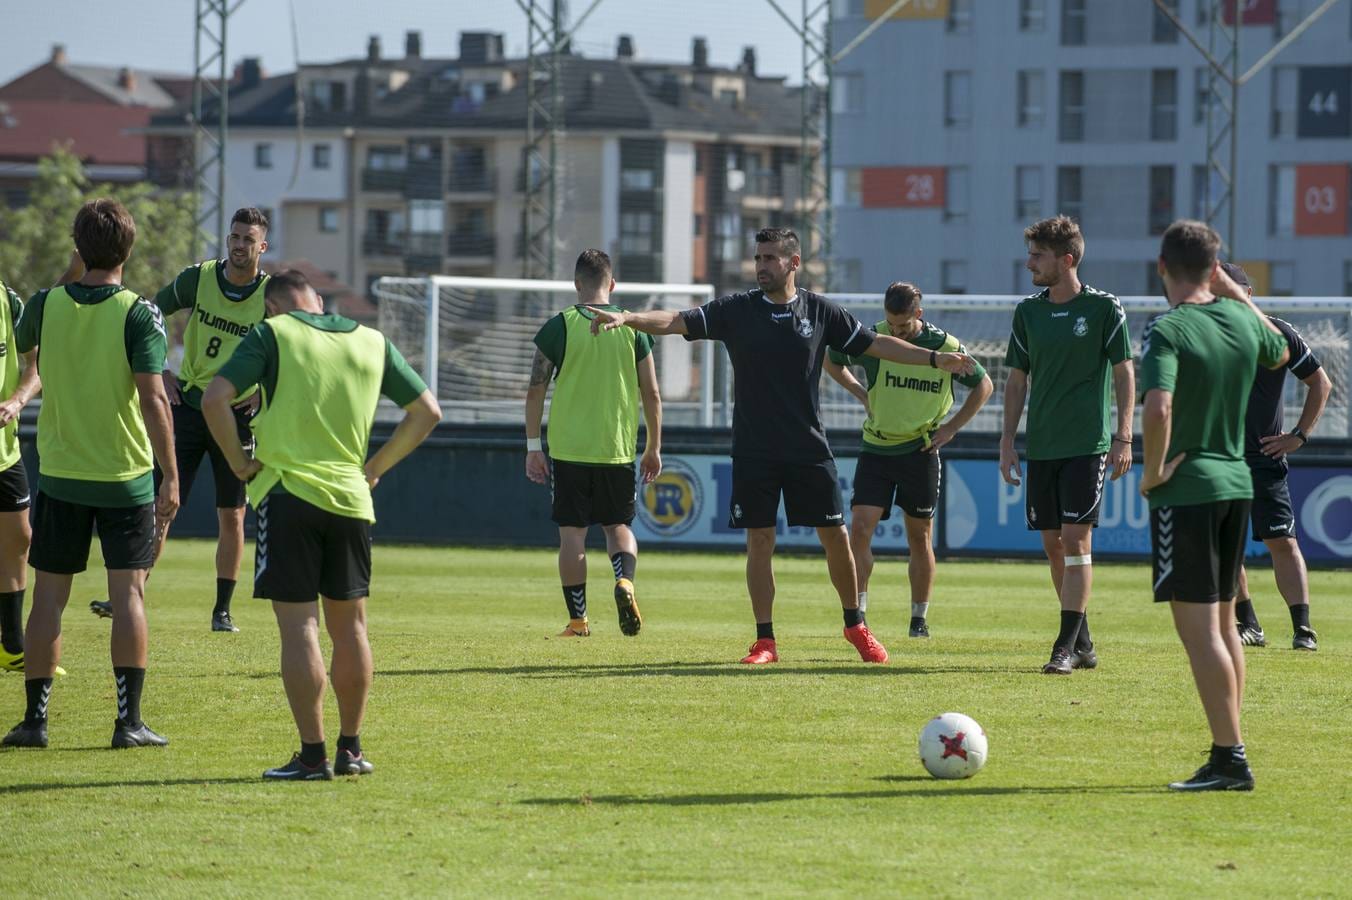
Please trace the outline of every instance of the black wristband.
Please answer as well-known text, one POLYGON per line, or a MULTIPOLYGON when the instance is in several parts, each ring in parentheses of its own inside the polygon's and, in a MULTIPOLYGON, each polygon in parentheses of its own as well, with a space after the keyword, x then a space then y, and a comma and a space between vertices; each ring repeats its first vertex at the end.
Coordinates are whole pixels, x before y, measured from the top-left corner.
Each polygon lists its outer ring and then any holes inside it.
POLYGON ((1300 439, 1302 445, 1308 444, 1308 437, 1297 427, 1292 429, 1291 433, 1300 439))
POLYGON ((931 350, 930 354, 929 365, 933 368, 937 368, 937 354, 935 350, 931 350))

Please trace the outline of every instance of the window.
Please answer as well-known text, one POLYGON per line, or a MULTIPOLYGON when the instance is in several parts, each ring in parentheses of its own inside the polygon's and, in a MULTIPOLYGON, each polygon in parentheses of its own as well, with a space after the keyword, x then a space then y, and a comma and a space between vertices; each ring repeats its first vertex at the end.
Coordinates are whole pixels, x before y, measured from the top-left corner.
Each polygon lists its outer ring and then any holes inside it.
POLYGON ((1295 295, 1295 263, 1287 261, 1288 262, 1272 262, 1270 266, 1270 294, 1275 297, 1290 296, 1295 295))
POLYGON ((409 229, 411 234, 439 234, 443 231, 445 216, 442 200, 410 200, 409 205, 409 229))
POLYGON ((367 166, 370 170, 387 171, 404 171, 406 167, 406 158, 402 147, 394 146, 374 146, 368 149, 367 166))
POLYGON ((1277 66, 1272 69, 1272 86, 1271 137, 1294 137, 1296 132, 1298 97, 1298 68, 1290 66, 1277 66))
POLYGON ((256 143, 254 147, 254 160, 256 169, 271 169, 273 166, 272 147, 272 143, 256 143))
POLYGON ((1296 181, 1296 167, 1292 165, 1274 165, 1269 167, 1269 233, 1274 236, 1291 236, 1294 232, 1296 181))
POLYGON ((965 294, 967 290, 967 262, 960 260, 946 260, 941 262, 941 293, 948 294, 965 294))
POLYGON ((831 88, 832 92, 832 113, 856 113, 864 110, 864 76, 859 73, 841 73, 833 76, 831 88))
POLYGON ((655 172, 651 169, 624 169, 621 173, 621 189, 625 191, 637 191, 641 192, 652 191, 655 185, 655 172))
POLYGON ((1195 219, 1204 221, 1208 218, 1209 196, 1209 170, 1207 165, 1194 165, 1191 170, 1192 184, 1192 193, 1191 216, 1195 219))
POLYGON ((946 171, 945 209, 944 216, 946 220, 955 220, 966 219, 969 209, 969 169, 965 167, 948 167, 946 171))
POLYGON ((416 162, 431 162, 435 157, 439 155, 439 142, 421 140, 423 141, 411 141, 409 148, 411 158, 416 162))
POLYGON ((1045 6, 1046 0, 1019 0, 1019 31, 1040 32, 1045 29, 1046 10, 1045 6))
POLYGON ((319 231, 326 233, 333 233, 339 231, 339 211, 337 207, 326 206, 319 209, 319 231))
POLYGON ((1352 260, 1348 260, 1344 262, 1344 270, 1343 274, 1344 282, 1344 289, 1343 294, 1347 297, 1352 297, 1352 260))
POLYGON ((1150 135, 1152 141, 1171 141, 1177 138, 1177 71, 1172 69, 1156 69, 1151 72, 1151 112, 1150 135))
POLYGON ((331 168, 332 154, 332 148, 330 144, 315 144, 312 148, 312 167, 317 170, 326 170, 331 168))
POLYGON ((1085 113, 1084 100, 1084 73, 1080 71, 1063 71, 1060 75, 1060 97, 1059 140, 1063 142, 1083 142, 1085 113))
POLYGON ((1173 166, 1151 166, 1149 172, 1149 207, 1148 212, 1149 232, 1152 236, 1162 234, 1174 220, 1174 175, 1175 171, 1173 166))
POLYGON ((1042 166, 1018 166, 1015 171, 1016 195, 1015 214, 1016 220, 1025 221, 1037 219, 1042 215, 1042 166))
POLYGON ((852 208, 860 206, 861 201, 861 173, 859 168, 834 168, 832 190, 834 203, 839 206, 852 208))
POLYGON ((945 123, 947 127, 966 128, 970 126, 971 116, 971 73, 967 71, 951 71, 945 73, 944 87, 945 113, 945 123))
POLYGON ((1017 81, 1018 100, 1017 105, 1017 123, 1019 127, 1040 128, 1044 122, 1045 74, 1039 70, 1023 70, 1018 72, 1017 81))
POLYGON ((1077 220, 1081 217, 1083 207, 1082 190, 1082 168, 1077 166, 1057 168, 1057 201, 1059 213, 1077 220))
POLYGON ((1085 44, 1086 32, 1086 0, 1064 0, 1062 7, 1061 30, 1061 43, 1065 46, 1077 46, 1085 44))
MULTIPOLYGON (((1158 7, 1152 5, 1153 15, 1152 42, 1158 44, 1173 44, 1178 42, 1179 31, 1170 20, 1158 7)), ((1180 0, 1164 0, 1164 4, 1175 16, 1179 15, 1180 0)))
POLYGON ((701 214, 693 214, 692 229, 692 233, 694 237, 702 237, 704 233, 704 216, 701 214))
POLYGON ((950 33, 963 34, 971 32, 972 24, 972 0, 950 0, 948 15, 946 21, 946 30, 950 33))
POLYGON ((346 91, 347 85, 341 81, 315 81, 310 84, 310 102, 316 111, 327 112, 344 111, 346 107, 346 91))
POLYGON ((1205 124, 1210 95, 1212 73, 1209 67, 1200 67, 1195 70, 1194 112, 1193 121, 1195 125, 1205 124))
POLYGON ((742 222, 740 213, 718 213, 714 219, 715 238, 714 255, 716 259, 727 262, 741 258, 747 245, 742 234, 742 222))
POLYGON ((620 233, 621 252, 645 255, 653 254, 654 213, 645 211, 621 212, 620 233))

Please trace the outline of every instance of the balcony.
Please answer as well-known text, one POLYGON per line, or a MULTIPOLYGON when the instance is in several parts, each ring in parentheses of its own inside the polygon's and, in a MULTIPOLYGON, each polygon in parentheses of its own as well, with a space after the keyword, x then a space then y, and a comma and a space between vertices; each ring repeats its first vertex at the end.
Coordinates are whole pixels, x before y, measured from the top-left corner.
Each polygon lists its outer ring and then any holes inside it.
POLYGON ((452 168, 450 172, 447 187, 447 192, 453 194, 457 193, 466 194, 491 194, 495 191, 496 173, 492 169, 482 166, 466 166, 459 168, 452 168))
POLYGON ((390 232, 368 232, 363 235, 362 248, 364 256, 391 257, 399 257, 403 255, 405 243, 403 235, 390 232))
POLYGON ((478 232, 468 232, 456 233, 452 232, 448 237, 447 248, 447 255, 453 257, 493 257, 496 249, 496 242, 494 234, 478 232))
POLYGON ((393 169, 371 168, 367 167, 362 172, 361 187, 365 191, 402 192, 406 184, 407 172, 402 169, 393 169))

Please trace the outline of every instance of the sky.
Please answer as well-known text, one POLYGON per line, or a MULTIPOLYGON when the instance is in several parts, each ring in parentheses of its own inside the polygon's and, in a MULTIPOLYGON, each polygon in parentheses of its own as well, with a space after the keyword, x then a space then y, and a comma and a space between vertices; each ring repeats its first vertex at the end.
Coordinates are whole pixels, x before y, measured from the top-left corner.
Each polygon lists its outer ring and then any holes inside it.
MULTIPOLYGON (((300 61, 318 62, 364 55, 369 35, 379 34, 385 56, 402 56, 405 30, 421 30, 424 57, 455 57, 459 31, 502 31, 509 56, 525 55, 526 17, 513 0, 245 0, 230 18, 227 53, 232 63, 247 55, 261 57, 266 72, 292 71, 296 60, 290 26, 290 6, 295 8, 300 61)), ((47 60, 52 44, 63 43, 72 63, 134 66, 150 70, 189 73, 192 68, 195 0, 130 0, 113 7, 90 0, 42 0, 36 3, 3 2, 4 53, 0 53, 0 84, 47 60)), ((640 59, 688 60, 694 36, 706 36, 713 65, 736 65, 746 44, 757 47, 759 73, 786 76, 797 83, 801 62, 800 44, 793 32, 766 0, 603 0, 577 31, 574 47, 586 56, 613 56, 617 35, 632 34, 640 59)), ((567 0, 573 21, 580 17, 592 0, 567 0)), ((786 10, 802 9, 799 0, 778 0, 786 10)))

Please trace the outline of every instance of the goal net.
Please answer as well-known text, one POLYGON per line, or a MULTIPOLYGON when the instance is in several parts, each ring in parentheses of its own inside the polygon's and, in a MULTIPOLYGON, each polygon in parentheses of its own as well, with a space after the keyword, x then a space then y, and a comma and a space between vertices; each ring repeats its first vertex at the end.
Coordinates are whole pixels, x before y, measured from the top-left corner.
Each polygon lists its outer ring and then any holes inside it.
MULTIPOLYGON (((412 367, 421 373, 441 403, 447 422, 521 424, 534 350, 533 338, 548 318, 578 301, 573 282, 439 276, 383 277, 375 284, 380 330, 398 346, 412 367)), ((707 342, 693 344, 677 339, 654 341, 654 359, 663 400, 664 422, 675 425, 714 424, 713 346, 707 342)), ((612 295, 612 302, 628 310, 683 309, 702 304, 713 297, 711 285, 695 285, 620 283, 612 295)))
MULTIPOLYGON (((1352 298, 1255 298, 1263 312, 1290 322, 1302 336, 1333 382, 1333 390, 1315 435, 1325 437, 1352 437, 1352 416, 1348 415, 1352 392, 1352 298)), ((1004 361, 1014 309, 1024 297, 1011 295, 927 295, 922 302, 925 319, 960 339, 971 354, 986 368, 994 385, 994 394, 966 430, 999 433, 1003 422, 1003 393, 1008 371, 1004 361)), ((863 423, 861 404, 829 378, 824 376, 821 393, 823 421, 827 428, 855 428, 863 423)), ((1121 298, 1136 360, 1139 365, 1143 328, 1150 317, 1168 309, 1162 297, 1127 297, 1121 298)), ((868 326, 883 319, 882 297, 874 294, 838 294, 832 296, 868 326)), ((1291 376, 1286 380, 1284 402, 1286 427, 1292 427, 1298 419, 1307 388, 1291 376)), ((965 391, 960 387, 955 390, 955 409, 963 402, 965 391)), ((1139 408, 1135 432, 1139 434, 1139 408)))

